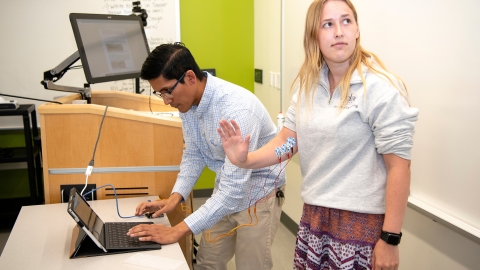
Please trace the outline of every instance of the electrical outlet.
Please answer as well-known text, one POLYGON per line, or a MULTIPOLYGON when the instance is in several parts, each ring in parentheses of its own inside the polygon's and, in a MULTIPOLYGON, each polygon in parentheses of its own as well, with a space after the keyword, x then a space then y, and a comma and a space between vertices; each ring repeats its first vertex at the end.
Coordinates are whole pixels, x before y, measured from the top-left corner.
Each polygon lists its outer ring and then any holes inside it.
MULTIPOLYGON (((85 186, 85 184, 73 184, 71 185, 60 185, 60 192, 61 202, 68 202, 69 200, 69 196, 71 188, 75 187, 79 193, 82 191, 85 186)), ((88 201, 96 200, 97 196, 96 195, 96 191, 93 192, 85 196, 85 199, 88 201)), ((84 194, 96 188, 96 184, 87 184, 87 186, 85 189, 84 194)))
POLYGON ((263 84, 263 71, 260 69, 255 69, 254 78, 254 80, 255 82, 263 84))

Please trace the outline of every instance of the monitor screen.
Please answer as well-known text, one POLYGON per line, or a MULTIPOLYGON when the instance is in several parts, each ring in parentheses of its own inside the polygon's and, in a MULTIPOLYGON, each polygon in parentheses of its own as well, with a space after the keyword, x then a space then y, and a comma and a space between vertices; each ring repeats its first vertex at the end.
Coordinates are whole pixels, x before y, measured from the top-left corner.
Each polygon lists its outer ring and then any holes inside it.
POLYGON ((121 80, 126 79, 138 78, 143 64, 149 53, 149 49, 141 18, 137 16, 110 15, 104 14, 87 14, 71 13, 70 19, 87 82, 92 84, 96 83, 121 80))

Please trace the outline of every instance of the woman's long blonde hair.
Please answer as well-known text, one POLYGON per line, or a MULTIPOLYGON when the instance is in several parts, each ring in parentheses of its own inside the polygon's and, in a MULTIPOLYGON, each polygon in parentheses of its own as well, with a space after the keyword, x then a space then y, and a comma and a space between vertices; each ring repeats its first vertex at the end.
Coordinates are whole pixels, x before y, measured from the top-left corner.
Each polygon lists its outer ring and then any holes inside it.
MULTIPOLYGON (((304 43, 305 59, 298 74, 293 82, 290 91, 294 91, 295 85, 299 85, 298 95, 299 99, 304 92, 307 106, 311 106, 313 99, 313 93, 319 81, 320 71, 323 67, 324 59, 318 43, 318 36, 321 19, 321 15, 325 2, 330 0, 314 0, 310 6, 307 12, 304 37, 304 43)), ((341 111, 347 105, 351 78, 352 74, 357 70, 363 82, 365 94, 366 92, 366 83, 362 73, 362 64, 366 66, 368 70, 386 77, 400 92, 408 101, 408 93, 402 80, 398 77, 388 72, 381 60, 373 53, 366 51, 360 44, 360 35, 356 41, 355 49, 350 59, 350 64, 349 68, 339 84, 341 95, 341 103, 339 107, 341 111), (392 80, 391 76, 395 77, 403 86, 403 90, 392 80)), ((350 0, 340 0, 346 2, 352 11, 354 16, 355 22, 358 26, 358 18, 356 10, 350 0)), ((301 103, 298 100, 297 106, 301 103)))

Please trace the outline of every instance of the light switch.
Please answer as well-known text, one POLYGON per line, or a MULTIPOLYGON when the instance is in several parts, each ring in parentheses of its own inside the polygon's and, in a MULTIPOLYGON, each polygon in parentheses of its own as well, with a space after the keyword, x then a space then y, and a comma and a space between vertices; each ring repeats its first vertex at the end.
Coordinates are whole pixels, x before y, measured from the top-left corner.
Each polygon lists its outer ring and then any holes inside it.
POLYGON ((275 87, 278 89, 280 89, 280 73, 276 72, 275 75, 275 87))

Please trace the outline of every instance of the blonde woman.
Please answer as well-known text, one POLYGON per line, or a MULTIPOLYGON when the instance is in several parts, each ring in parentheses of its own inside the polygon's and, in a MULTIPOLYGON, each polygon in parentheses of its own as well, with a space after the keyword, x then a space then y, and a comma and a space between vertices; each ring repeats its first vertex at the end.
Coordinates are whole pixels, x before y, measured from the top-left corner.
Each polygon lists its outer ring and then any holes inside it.
MULTIPOLYGON (((293 154, 299 153, 302 181, 301 195, 304 205, 297 236, 294 269, 398 269, 399 261, 398 245, 401 238, 401 229, 406 207, 410 181, 410 163, 414 123, 417 119, 418 109, 410 107, 406 88, 400 79, 388 72, 378 57, 362 48, 360 44, 360 33, 356 10, 349 0, 317 0, 312 3, 307 12, 304 41, 305 60, 291 89, 295 91, 288 110, 284 127, 270 142, 258 150, 248 153, 250 134, 242 138, 241 131, 235 120, 222 120, 218 129, 226 154, 233 164, 246 168, 260 168, 280 162, 275 150, 292 137, 297 143, 292 147, 293 154)), ((291 156, 283 153, 280 159, 285 160, 291 156)))

